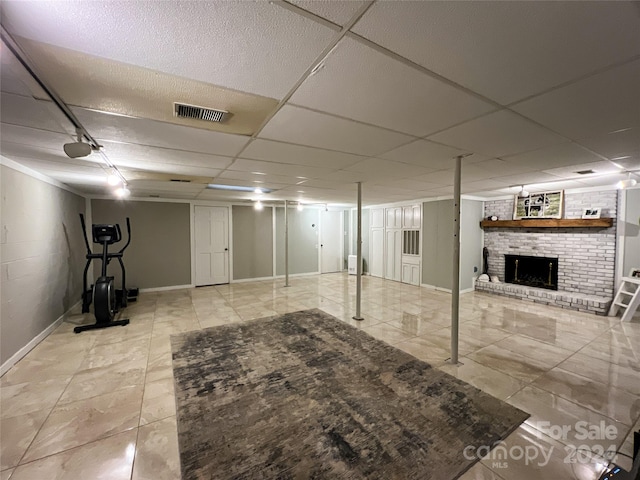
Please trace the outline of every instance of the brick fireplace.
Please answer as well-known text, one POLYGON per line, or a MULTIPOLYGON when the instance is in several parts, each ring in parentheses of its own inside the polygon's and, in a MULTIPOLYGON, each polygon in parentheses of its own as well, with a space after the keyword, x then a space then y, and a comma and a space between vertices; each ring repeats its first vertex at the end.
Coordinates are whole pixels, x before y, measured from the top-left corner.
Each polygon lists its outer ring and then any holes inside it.
MULTIPOLYGON (((616 245, 616 222, 609 228, 493 228, 484 230, 484 244, 489 252, 489 275, 499 277, 501 283, 476 282, 476 289, 562 307, 605 314, 614 294, 614 284, 616 245), (517 256, 524 257, 525 262, 546 257, 547 272, 542 271, 542 277, 532 282, 545 283, 545 273, 548 281, 548 263, 557 262, 557 273, 557 282, 555 288, 539 284, 535 286, 525 285, 520 281, 513 282, 513 264, 508 264, 517 256)), ((565 193, 564 218, 581 218, 583 208, 600 207, 602 217, 617 217, 617 190, 609 191, 580 193, 565 193)), ((504 220, 512 218, 514 204, 512 199, 485 201, 485 217, 495 215, 504 220)), ((518 264, 521 269, 523 264, 521 259, 518 264)))

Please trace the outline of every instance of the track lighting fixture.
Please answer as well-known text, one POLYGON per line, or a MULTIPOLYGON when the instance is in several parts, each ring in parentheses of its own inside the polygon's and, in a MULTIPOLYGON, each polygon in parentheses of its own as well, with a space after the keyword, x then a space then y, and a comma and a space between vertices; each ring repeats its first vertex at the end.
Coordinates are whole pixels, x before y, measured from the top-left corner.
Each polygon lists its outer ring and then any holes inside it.
POLYGON ((530 195, 530 192, 526 191, 524 185, 522 185, 521 188, 520 192, 517 194, 521 197, 526 197, 530 195))
POLYGON ((80 128, 76 128, 77 142, 64 144, 63 148, 66 155, 71 158, 76 158, 88 156, 92 151, 91 145, 82 141, 83 136, 83 132, 80 128))

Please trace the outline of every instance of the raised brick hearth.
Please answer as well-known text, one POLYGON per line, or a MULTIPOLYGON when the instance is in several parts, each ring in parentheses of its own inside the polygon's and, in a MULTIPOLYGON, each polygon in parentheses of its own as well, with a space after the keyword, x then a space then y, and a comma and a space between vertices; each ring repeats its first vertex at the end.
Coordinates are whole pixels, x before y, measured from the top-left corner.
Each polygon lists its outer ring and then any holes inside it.
MULTIPOLYGON (((558 258, 558 290, 554 291, 513 284, 481 282, 475 282, 477 290, 573 309, 605 315, 614 293, 614 283, 616 244, 616 221, 611 228, 493 228, 484 230, 484 243, 489 251, 489 273, 504 282, 505 266, 505 254, 558 258)), ((617 190, 565 194, 564 218, 581 218, 583 208, 600 207, 602 217, 617 217, 617 190)), ((495 215, 502 219, 511 219, 513 212, 513 199, 485 201, 485 217, 495 215)))

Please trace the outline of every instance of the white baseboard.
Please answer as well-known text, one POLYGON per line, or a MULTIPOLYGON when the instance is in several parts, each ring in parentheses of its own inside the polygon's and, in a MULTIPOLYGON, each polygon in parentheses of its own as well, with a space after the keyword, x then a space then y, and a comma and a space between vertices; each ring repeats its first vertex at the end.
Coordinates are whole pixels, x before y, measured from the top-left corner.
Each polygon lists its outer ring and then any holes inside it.
POLYGON ((233 279, 229 282, 232 283, 242 283, 258 281, 265 281, 272 280, 275 278, 271 276, 267 276, 269 277, 260 277, 241 279, 233 279))
MULTIPOLYGON (((421 284, 420 286, 431 290, 440 291, 448 293, 452 293, 452 290, 427 284, 421 284)), ((468 293, 474 291, 474 287, 466 289, 460 291, 460 294, 468 293)))
MULTIPOLYGON (((229 282, 231 283, 241 283, 263 281, 267 281, 280 279, 284 279, 286 275, 277 275, 275 276, 261 277, 241 279, 234 279, 229 282)), ((320 275, 320 272, 310 272, 307 273, 290 274, 289 277, 298 277, 307 276, 320 275)))
POLYGON ((4 375, 7 371, 30 352, 34 348, 55 330, 70 315, 72 310, 81 304, 81 300, 80 300, 64 313, 56 320, 17 352, 0 366, 0 376, 4 375))
POLYGON ((187 285, 180 285, 160 287, 147 288, 143 288, 139 289, 139 293, 154 292, 167 291, 174 290, 194 288, 194 285, 190 284, 185 284, 187 285))

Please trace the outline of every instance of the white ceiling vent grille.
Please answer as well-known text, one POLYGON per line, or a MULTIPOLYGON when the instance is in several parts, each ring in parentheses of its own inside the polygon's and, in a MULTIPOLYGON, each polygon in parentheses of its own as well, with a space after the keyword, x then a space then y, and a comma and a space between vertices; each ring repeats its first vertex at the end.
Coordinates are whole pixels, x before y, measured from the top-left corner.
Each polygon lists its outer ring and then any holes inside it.
POLYGON ((229 112, 223 110, 219 110, 179 103, 175 102, 174 105, 174 115, 181 118, 186 118, 202 120, 212 122, 223 122, 230 116, 229 112))

